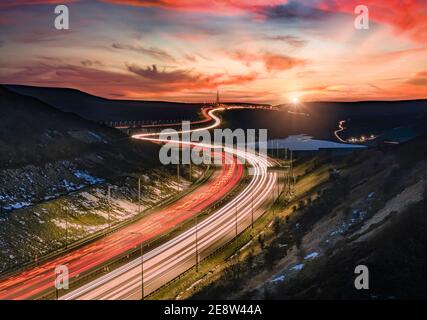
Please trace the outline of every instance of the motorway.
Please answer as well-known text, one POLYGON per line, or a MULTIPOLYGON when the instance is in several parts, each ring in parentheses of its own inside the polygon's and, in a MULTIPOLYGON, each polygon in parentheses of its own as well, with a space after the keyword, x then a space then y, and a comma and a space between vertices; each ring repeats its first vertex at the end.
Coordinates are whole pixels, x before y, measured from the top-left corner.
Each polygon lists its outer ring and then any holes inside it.
MULTIPOLYGON (((250 225, 252 218, 255 219, 265 211, 265 205, 271 201, 277 177, 277 173, 266 173, 270 161, 265 157, 224 146, 223 151, 227 158, 232 157, 233 161, 226 162, 208 183, 185 196, 171 206, 143 218, 134 223, 111 234, 55 259, 0 281, 0 299, 30 299, 52 289, 54 278, 54 270, 57 265, 66 265, 70 271, 70 277, 74 278, 105 263, 155 237, 168 232, 180 223, 201 212, 226 195, 242 179, 243 167, 238 158, 246 160, 253 169, 255 173, 247 186, 232 200, 197 225, 147 253, 143 255, 144 287, 145 296, 195 265, 197 252, 199 261, 229 241, 238 233, 250 225), (198 240, 196 246, 196 233, 198 240)), ((141 299, 141 258, 138 258, 111 272, 63 296, 62 299, 141 299)), ((194 132, 218 127, 222 121, 215 113, 225 108, 217 108, 209 111, 209 115, 214 123, 204 128, 189 130, 194 132)), ((133 138, 162 143, 171 141, 158 139, 155 133, 133 135, 133 138)), ((212 148, 211 144, 202 144, 188 143, 203 148, 212 148)))
MULTIPOLYGON (((273 199, 278 176, 276 172, 267 172, 267 166, 274 165, 272 161, 259 155, 225 146, 222 150, 229 154, 236 154, 238 158, 245 159, 253 169, 253 174, 251 180, 244 190, 224 206, 195 226, 153 250, 113 271, 65 295, 60 299, 69 300, 77 299, 88 300, 92 299, 103 300, 140 299, 151 293, 189 269, 196 265, 196 263, 227 243, 246 228, 264 212, 273 199)), ((166 142, 171 141, 152 137, 156 134, 137 134, 133 138, 159 142, 166 142)), ((216 121, 209 128, 216 128, 221 121, 214 113, 222 109, 215 109, 210 111, 210 115, 216 121)), ((183 144, 196 145, 202 148, 213 148, 211 144, 190 143, 180 142, 183 144)))
MULTIPOLYGON (((226 161, 222 167, 212 175, 208 182, 193 191, 166 208, 150 214, 142 218, 136 222, 107 236, 38 266, 24 271, 0 281, 0 299, 28 299, 39 295, 49 289, 53 290, 54 276, 55 267, 59 265, 66 265, 70 272, 70 278, 74 278, 112 259, 142 243, 166 233, 195 214, 205 210, 228 194, 241 179, 243 174, 243 167, 234 156, 233 159, 226 161)), ((227 158, 232 155, 223 153, 227 158)))

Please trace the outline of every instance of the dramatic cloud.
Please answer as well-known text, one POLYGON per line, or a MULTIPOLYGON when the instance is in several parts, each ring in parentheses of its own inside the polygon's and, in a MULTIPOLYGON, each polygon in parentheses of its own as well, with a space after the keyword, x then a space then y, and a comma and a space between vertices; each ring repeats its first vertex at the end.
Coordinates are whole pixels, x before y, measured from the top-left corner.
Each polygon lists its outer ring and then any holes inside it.
POLYGON ((256 73, 252 73, 243 75, 236 75, 218 74, 204 75, 200 73, 197 73, 191 70, 177 70, 167 71, 165 70, 159 71, 156 65, 144 68, 134 65, 128 65, 127 67, 129 71, 150 81, 170 87, 170 86, 179 87, 183 89, 190 88, 216 88, 220 86, 227 85, 243 84, 243 83, 252 81, 256 79, 256 73))
POLYGON ((423 72, 418 72, 415 76, 408 80, 407 83, 414 85, 423 86, 427 86, 427 71, 421 71, 423 72))
MULTIPOLYGON (((101 0, 107 2, 124 5, 147 7, 156 7, 170 10, 208 13, 216 15, 229 15, 247 13, 252 13, 259 19, 283 21, 288 22, 293 19, 318 20, 331 17, 336 13, 344 13, 354 15, 354 8, 362 3, 358 0, 347 0, 343 1, 331 0, 277 0, 273 1, 253 0, 239 0, 235 1, 223 0, 212 1, 198 0, 101 0)), ((421 0, 365 0, 362 4, 368 6, 370 19, 378 23, 391 25, 396 31, 407 34, 412 38, 418 41, 427 42, 427 1, 421 0)))
POLYGON ((20 6, 34 5, 47 4, 51 4, 49 5, 56 4, 65 4, 74 2, 78 2, 80 0, 2 0, 0 3, 0 8, 10 8, 20 6))
POLYGON ((186 70, 176 70, 168 72, 164 70, 160 72, 155 64, 151 67, 142 68, 135 65, 131 65, 127 66, 128 70, 133 73, 142 77, 152 80, 156 82, 172 83, 181 82, 185 82, 200 81, 200 75, 191 75, 191 72, 186 70))
POLYGON ((12 78, 14 84, 22 84, 46 86, 71 87, 98 95, 112 98, 119 97, 149 97, 169 96, 178 97, 188 92, 194 92, 206 90, 213 92, 220 86, 238 86, 256 80, 257 73, 252 73, 240 75, 230 75, 221 73, 211 74, 203 74, 187 70, 160 71, 155 65, 145 68, 132 65, 127 66, 128 73, 114 72, 90 67, 68 64, 60 62, 51 63, 40 62, 35 64, 22 67, 17 71, 10 73, 0 69, 0 83, 10 83, 12 78))
POLYGON ((60 32, 53 28, 46 30, 31 30, 21 35, 14 37, 13 40, 17 42, 24 43, 31 43, 50 42, 54 42, 59 40, 63 40, 67 36, 71 35, 73 31, 71 30, 64 30, 60 32))
MULTIPOLYGON (((103 2, 124 6, 151 7, 170 10, 186 12, 206 13, 214 15, 222 15, 226 16, 240 14, 252 14, 259 19, 288 21, 292 19, 316 20, 330 17, 335 13, 345 13, 354 15, 354 8, 362 2, 358 0, 347 0, 343 1, 331 0, 272 0, 268 1, 262 0, 218 0, 214 1, 198 0, 97 0, 103 2)), ((405 33, 418 41, 427 42, 427 2, 423 0, 365 0, 362 4, 368 6, 370 11, 370 19, 376 22, 391 25, 397 31, 405 33)), ((63 4, 75 2, 88 2, 90 1, 78 0, 2 0, 0 4, 0 8, 46 4, 63 4)))
POLYGON ((82 65, 87 67, 94 66, 103 66, 103 63, 97 60, 93 60, 85 59, 87 60, 82 60, 81 63, 82 65))
POLYGON ((302 60, 294 58, 284 55, 273 54, 269 53, 262 54, 262 58, 268 71, 278 71, 287 70, 299 65, 303 65, 305 64, 304 60, 302 60))
POLYGON ((193 63, 197 62, 198 58, 197 59, 196 55, 188 54, 184 54, 184 59, 189 62, 193 63))
POLYGON ((311 20, 315 20, 324 19, 332 16, 330 12, 328 11, 311 6, 312 2, 303 0, 301 1, 291 1, 273 6, 261 6, 257 7, 255 12, 261 17, 267 20, 280 20, 284 22, 289 22, 289 20, 300 19, 311 20), (307 1, 307 5, 303 4, 307 1))
POLYGON ((123 97, 131 99, 177 99, 185 101, 205 101, 219 88, 222 95, 237 101, 253 99, 270 103, 282 102, 295 92, 304 100, 360 99, 427 97, 425 60, 427 49, 427 0, 368 0, 361 2, 369 7, 370 30, 355 30, 354 25, 354 8, 361 3, 355 0, 218 0, 214 1, 198 0, 34 0, 0 1, 1 51, 0 79, 3 83, 72 87, 107 97, 123 97), (70 4, 71 30, 56 30, 53 26, 55 4, 70 4))
POLYGON ((241 51, 236 51, 229 54, 233 59, 241 61, 245 65, 249 67, 256 62, 262 62, 264 65, 267 71, 271 72, 274 71, 282 71, 286 70, 291 69, 297 66, 301 66, 305 64, 305 61, 301 59, 291 57, 286 55, 278 54, 267 52, 263 52, 254 54, 241 51))
POLYGON ((169 62, 176 62, 176 59, 171 55, 165 51, 164 50, 152 47, 148 48, 141 46, 136 46, 123 44, 115 43, 111 46, 116 49, 127 50, 128 50, 140 53, 151 57, 156 59, 160 61, 169 62))
POLYGON ((361 2, 358 0, 348 0, 344 1, 328 0, 320 0, 316 2, 318 9, 331 12, 341 12, 348 13, 353 15, 355 7, 361 4, 366 5, 369 9, 369 18, 378 23, 386 24, 392 26, 397 33, 407 35, 417 41, 427 43, 427 1, 421 0, 407 0, 403 1, 395 0, 365 0, 361 2))
POLYGON ((266 40, 277 41, 281 41, 286 43, 294 47, 299 48, 300 48, 306 45, 307 41, 295 36, 291 35, 286 35, 268 36, 266 35, 262 38, 266 40))
POLYGON ((287 0, 272 0, 268 1, 262 0, 236 0, 232 1, 228 0, 217 0, 213 1, 199 0, 101 0, 99 1, 122 5, 126 5, 144 7, 156 7, 164 9, 188 12, 196 12, 207 13, 217 15, 232 15, 241 14, 249 12, 258 12, 259 8, 273 7, 287 2, 287 0))

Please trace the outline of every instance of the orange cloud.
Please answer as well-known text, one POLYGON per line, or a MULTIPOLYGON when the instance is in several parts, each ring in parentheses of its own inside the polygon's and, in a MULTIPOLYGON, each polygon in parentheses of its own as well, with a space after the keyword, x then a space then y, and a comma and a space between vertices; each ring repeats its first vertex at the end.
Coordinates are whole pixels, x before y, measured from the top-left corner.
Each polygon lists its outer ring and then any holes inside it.
POLYGON ((8 8, 20 6, 30 5, 51 4, 63 4, 75 2, 77 2, 80 0, 2 0, 0 3, 0 8, 8 8))
POLYGON ((11 73, 1 72, 0 83, 8 83, 47 86, 69 87, 83 90, 96 95, 112 98, 129 96, 141 98, 153 98, 162 99, 166 96, 185 96, 188 92, 195 93, 203 90, 214 91, 221 86, 238 86, 252 81, 257 78, 257 73, 231 75, 225 74, 204 74, 188 70, 175 69, 171 71, 160 70, 154 65, 150 67, 143 68, 136 65, 127 65, 127 74, 99 69, 93 63, 88 68, 84 64, 80 65, 65 64, 60 61, 46 62, 45 58, 43 62, 20 68, 17 72, 11 73))
POLYGON ((225 0, 208 1, 204 0, 99 0, 102 2, 106 2, 121 5, 125 5, 145 7, 156 7, 180 11, 207 13, 225 15, 230 15, 241 14, 247 12, 257 12, 259 7, 273 7, 282 4, 286 4, 288 0, 225 0))
MULTIPOLYGON (((423 71, 416 73, 413 77, 408 80, 407 83, 414 85, 421 86, 426 86, 427 88, 427 71, 423 71)), ((427 89, 426 90, 427 92, 427 89)))
MULTIPOLYGON (((248 74, 238 75, 216 74, 205 75, 191 70, 182 70, 178 69, 170 71, 163 70, 159 70, 156 65, 150 67, 142 68, 136 65, 129 65, 127 67, 130 72, 141 77, 146 80, 148 80, 154 84, 161 85, 164 89, 169 90, 173 87, 177 90, 196 89, 213 89, 221 86, 234 85, 240 85, 255 80, 257 76, 257 74, 253 72, 248 74)), ((160 90, 163 89, 159 87, 160 90)))
POLYGON ((278 71, 287 70, 299 65, 303 65, 305 64, 304 60, 294 58, 284 55, 266 53, 262 55, 262 58, 268 71, 278 71))
POLYGON ((427 42, 427 1, 421 0, 407 0, 403 1, 399 0, 366 0, 362 1, 356 0, 337 1, 333 0, 320 0, 317 4, 319 9, 327 11, 348 13, 353 14, 356 6, 362 4, 367 6, 369 10, 369 18, 378 23, 386 24, 392 26, 397 33, 408 35, 415 40, 423 43, 427 42))
POLYGON ((163 50, 158 48, 152 47, 147 48, 142 46, 138 46, 126 44, 117 43, 113 43, 112 46, 115 49, 123 50, 127 50, 137 52, 156 59, 160 61, 171 62, 176 62, 176 60, 172 55, 167 52, 163 50))
POLYGON ((296 36, 290 35, 281 35, 271 36, 265 35, 263 38, 263 39, 273 41, 281 41, 286 43, 296 48, 300 48, 305 46, 307 44, 307 40, 302 39, 296 36))
POLYGON ((277 71, 282 71, 287 70, 306 63, 304 60, 288 56, 288 55, 277 54, 268 52, 265 52, 254 54, 241 51, 231 52, 230 55, 233 59, 240 61, 247 66, 249 66, 253 63, 260 61, 265 65, 266 70, 270 72, 277 71))

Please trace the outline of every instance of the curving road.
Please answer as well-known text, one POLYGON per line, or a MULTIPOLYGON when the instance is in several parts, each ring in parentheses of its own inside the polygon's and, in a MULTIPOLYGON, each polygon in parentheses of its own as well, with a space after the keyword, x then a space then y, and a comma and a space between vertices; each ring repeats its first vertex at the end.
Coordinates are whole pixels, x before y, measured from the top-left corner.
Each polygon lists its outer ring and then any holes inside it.
MULTIPOLYGON (((58 265, 67 265, 70 271, 70 277, 74 278, 107 262, 121 254, 138 246, 144 242, 170 230, 178 224, 201 212, 226 195, 241 179, 243 172, 243 167, 238 158, 246 160, 253 168, 255 173, 246 188, 226 205, 197 225, 197 245, 199 261, 232 239, 236 232, 240 232, 251 224, 252 216, 254 220, 263 213, 272 196, 276 179, 276 173, 267 173, 268 160, 255 154, 224 147, 222 151, 226 157, 234 159, 221 168, 208 183, 182 198, 171 206, 145 217, 140 220, 109 235, 53 260, 0 281, 0 299, 28 299, 52 289, 54 278, 54 268, 58 265)), ((196 226, 146 254, 143 257, 145 295, 149 294, 194 265, 196 261, 196 226)), ((141 257, 65 295, 61 299, 141 299, 141 257)), ((188 130, 194 132, 218 127, 222 121, 215 113, 226 108, 215 108, 207 113, 213 122, 209 127, 188 130)), ((135 134, 133 138, 161 143, 170 141, 157 138, 157 133, 135 134)), ((213 148, 210 144, 188 143, 186 144, 203 148, 213 148)))
POLYGON ((338 125, 338 129, 334 131, 334 134, 337 139, 341 142, 343 143, 347 143, 347 141, 343 139, 338 134, 346 129, 344 125, 345 125, 346 121, 347 120, 340 120, 338 125))
MULTIPOLYGON (((214 173, 208 182, 166 208, 150 214, 144 217, 136 222, 109 235, 40 265, 14 275, 0 281, 0 299, 29 299, 49 290, 53 290, 54 276, 55 267, 59 265, 66 265, 69 269, 71 279, 76 277, 97 267, 142 243, 154 238, 169 231, 195 214, 206 209, 229 193, 239 182, 243 174, 243 167, 234 156, 230 161, 226 161, 220 170, 214 173)), ((216 121, 210 127, 219 125, 220 118, 213 115, 212 119, 216 121)), ((231 154, 223 153, 228 158, 232 158, 231 154)))
POLYGON ((216 172, 208 182, 164 209, 145 216, 136 222, 113 233, 62 256, 8 278, 0 282, 0 299, 27 299, 53 288, 54 278, 54 270, 57 265, 66 265, 69 269, 71 279, 102 264, 133 248, 141 243, 145 242, 169 231, 196 213, 204 210, 223 197, 239 182, 243 173, 243 167, 236 160, 229 164, 225 164, 220 171, 216 172))
MULTIPOLYGON (((230 147, 224 147, 223 151, 228 154, 236 154, 238 158, 245 159, 253 169, 254 174, 251 180, 244 190, 226 205, 195 226, 171 240, 121 267, 63 296, 63 300, 80 299, 86 300, 93 299, 142 299, 142 273, 144 278, 143 284, 144 296, 154 291, 192 267, 199 261, 233 239, 235 235, 251 225, 252 219, 257 219, 264 211, 272 199, 278 177, 276 172, 267 172, 267 167, 272 164, 270 160, 256 154, 234 149, 230 147)), ((133 136, 134 138, 158 142, 171 142, 154 137, 157 134, 139 134, 133 136)), ((214 113, 224 108, 211 110, 209 114, 216 121, 208 128, 215 128, 220 124, 220 120, 214 113)), ((202 148, 213 148, 211 144, 198 144, 182 142, 182 144, 195 145, 202 148)))

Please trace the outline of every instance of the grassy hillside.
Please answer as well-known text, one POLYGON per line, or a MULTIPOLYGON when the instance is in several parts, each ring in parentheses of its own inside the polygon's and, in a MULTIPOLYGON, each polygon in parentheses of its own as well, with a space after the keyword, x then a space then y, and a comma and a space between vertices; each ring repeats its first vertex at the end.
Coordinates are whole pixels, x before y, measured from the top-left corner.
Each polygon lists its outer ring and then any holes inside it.
POLYGON ((423 135, 399 146, 361 150, 343 158, 332 157, 325 152, 312 158, 299 156, 296 164, 298 180, 295 188, 296 192, 291 199, 283 195, 270 224, 261 231, 262 235, 251 241, 223 271, 215 272, 209 279, 195 287, 193 298, 220 298, 225 299, 240 298, 263 299, 389 299, 426 298, 427 260, 425 253, 427 248, 425 239, 427 224, 425 213, 426 207, 427 155, 427 136, 423 135), (359 264, 366 264, 370 271, 370 289, 365 291, 356 290, 353 283, 355 278, 354 269, 359 264), (325 170, 329 171, 329 178, 322 181, 316 177, 325 170))

